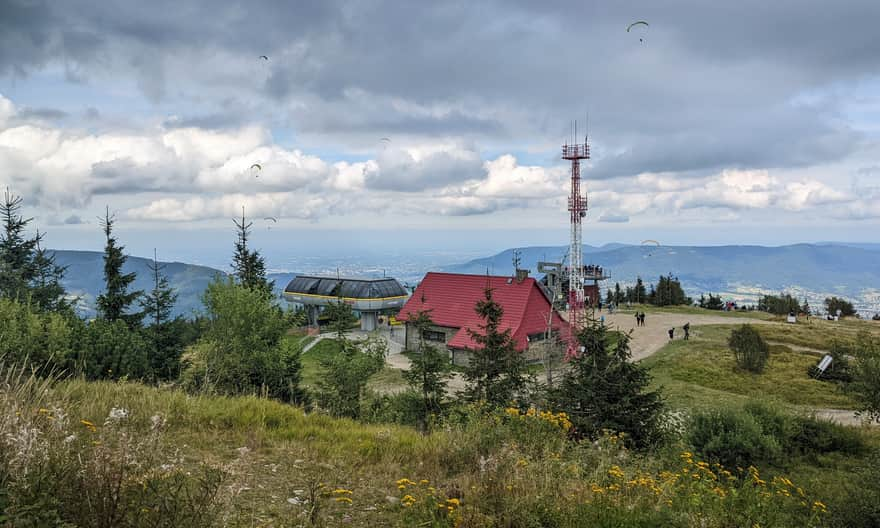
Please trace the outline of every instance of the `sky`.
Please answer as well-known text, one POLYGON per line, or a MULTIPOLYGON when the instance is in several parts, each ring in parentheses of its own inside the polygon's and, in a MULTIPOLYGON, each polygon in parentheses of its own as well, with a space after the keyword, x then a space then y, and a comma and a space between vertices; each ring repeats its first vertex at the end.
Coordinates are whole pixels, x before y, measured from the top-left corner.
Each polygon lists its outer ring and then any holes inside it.
POLYGON ((55 248, 100 249, 103 241, 95 219, 109 207, 122 242, 133 254, 151 255, 153 247, 169 259, 198 260, 198 255, 227 253, 234 234, 231 219, 244 211, 254 219, 255 239, 268 252, 422 251, 437 250, 487 254, 512 246, 567 243, 569 167, 559 156, 562 143, 589 139, 593 156, 581 168, 590 206, 583 241, 594 245, 655 239, 667 244, 781 244, 827 240, 877 242, 880 225, 880 2, 800 0, 717 2, 675 0, 634 2, 577 1, 389 2, 379 0, 302 2, 105 2, 0 0, 0 184, 24 198, 27 212, 55 248))

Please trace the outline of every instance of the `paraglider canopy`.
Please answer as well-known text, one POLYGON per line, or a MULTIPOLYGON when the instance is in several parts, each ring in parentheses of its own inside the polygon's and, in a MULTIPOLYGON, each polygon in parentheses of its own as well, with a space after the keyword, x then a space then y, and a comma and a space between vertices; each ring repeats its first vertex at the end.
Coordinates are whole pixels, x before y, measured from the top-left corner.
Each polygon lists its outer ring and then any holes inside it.
POLYGON ((627 32, 630 32, 632 28, 638 25, 643 25, 647 27, 650 25, 645 21, 638 21, 631 23, 626 29, 627 32))
POLYGON ((271 220, 273 222, 277 223, 277 219, 273 217, 265 217, 264 220, 271 220))
MULTIPOLYGON (((634 22, 627 26, 626 30, 629 34, 634 27, 643 26, 646 28, 650 26, 649 25, 646 21, 639 20, 641 21, 638 21, 634 22)), ((641 36, 639 39, 640 42, 644 42, 644 40, 641 36)))
POLYGON ((260 58, 267 61, 269 60, 268 56, 264 55, 262 55, 258 57, 260 58))

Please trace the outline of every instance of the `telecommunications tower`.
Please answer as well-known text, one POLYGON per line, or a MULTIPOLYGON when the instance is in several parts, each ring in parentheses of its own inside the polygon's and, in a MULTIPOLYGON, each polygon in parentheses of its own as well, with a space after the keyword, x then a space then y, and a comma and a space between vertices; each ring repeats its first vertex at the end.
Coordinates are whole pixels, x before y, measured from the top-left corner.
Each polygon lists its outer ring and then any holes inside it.
MULTIPOLYGON (((569 282, 568 296, 569 312, 569 339, 567 353, 569 357, 578 353, 579 349, 577 337, 583 326, 585 315, 585 268, 583 264, 582 249, 582 223, 588 207, 586 194, 581 192, 580 160, 590 159, 590 151, 587 135, 583 143, 566 144, 562 145, 562 158, 571 161, 571 188, 568 200, 568 210, 570 214, 569 282)), ((575 130, 575 139, 577 134, 575 130)))

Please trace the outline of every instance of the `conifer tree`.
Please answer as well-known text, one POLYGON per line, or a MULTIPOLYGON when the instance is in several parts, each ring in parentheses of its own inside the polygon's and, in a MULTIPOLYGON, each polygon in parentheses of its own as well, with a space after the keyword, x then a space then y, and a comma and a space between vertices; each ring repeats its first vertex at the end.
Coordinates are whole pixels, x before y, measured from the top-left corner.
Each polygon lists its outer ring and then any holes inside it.
POLYGON ((173 323, 181 322, 171 318, 172 309, 178 297, 176 291, 170 286, 167 278, 163 272, 165 266, 159 263, 154 248, 154 259, 148 266, 152 276, 153 288, 139 300, 148 325, 147 336, 151 343, 152 347, 150 363, 155 376, 160 379, 175 379, 179 372, 179 360, 183 349, 183 345, 179 330, 181 325, 173 323))
POLYGON ((424 335, 433 325, 429 311, 421 311, 409 320, 418 335, 418 348, 410 353, 411 366, 410 370, 404 371, 403 376, 412 388, 421 393, 423 402, 421 417, 423 429, 427 430, 431 416, 441 413, 441 404, 445 396, 447 380, 451 377, 451 364, 447 353, 428 343, 424 335))
POLYGON ((499 407, 510 404, 526 387, 527 382, 526 367, 523 355, 516 350, 510 329, 500 331, 500 324, 504 309, 493 299, 491 288, 487 287, 484 292, 484 298, 477 302, 475 311, 484 322, 480 327, 480 331, 468 330, 472 339, 477 343, 478 347, 471 351, 471 360, 463 373, 468 384, 465 395, 470 401, 482 401, 493 407, 499 407))
POLYGON ((648 302, 648 295, 647 295, 644 283, 640 275, 637 279, 633 292, 634 297, 633 302, 640 303, 644 303, 648 302))
POLYGON ((129 287, 136 277, 135 273, 122 274, 122 268, 127 259, 123 252, 124 246, 118 246, 116 240, 112 235, 112 230, 115 218, 109 214, 109 206, 101 222, 101 226, 106 236, 104 263, 105 292, 97 297, 98 314, 101 318, 111 322, 119 320, 125 321, 131 329, 140 325, 143 314, 139 313, 128 313, 129 307, 142 295, 143 291, 128 291, 129 287))
POLYGON ((646 391, 651 380, 646 368, 637 363, 630 362, 629 335, 621 333, 614 339, 610 339, 607 327, 591 319, 577 337, 584 351, 570 359, 568 367, 559 386, 548 389, 548 400, 555 410, 566 412, 574 426, 573 434, 582 438, 596 437, 605 430, 625 433, 631 443, 640 447, 647 446, 657 439, 659 421, 663 406, 660 392, 646 391))
POLYGON ((232 266, 233 272, 239 283, 246 287, 262 291, 270 294, 275 283, 267 281, 264 260, 257 250, 248 249, 248 241, 253 223, 247 220, 244 213, 244 208, 242 208, 242 217, 240 222, 236 219, 232 220, 237 228, 237 239, 235 243, 235 249, 232 266))
POLYGON ((615 282, 614 300, 617 305, 621 304, 624 300, 624 296, 621 289, 619 282, 617 282, 616 284, 615 282))
POLYGON ((37 232, 35 239, 35 247, 32 257, 33 278, 31 280, 31 299, 39 308, 45 311, 69 311, 72 307, 65 297, 66 291, 61 282, 67 268, 56 264, 54 253, 50 254, 42 247, 41 242, 44 234, 37 232))
POLYGON ((26 219, 21 216, 22 197, 11 195, 10 189, 6 188, 4 199, 0 206, 0 220, 3 224, 3 230, 0 234, 0 296, 10 298, 22 300, 28 295, 30 281, 34 278, 32 262, 32 255, 37 243, 36 239, 28 239, 25 235, 25 230, 28 224, 32 219, 26 219))

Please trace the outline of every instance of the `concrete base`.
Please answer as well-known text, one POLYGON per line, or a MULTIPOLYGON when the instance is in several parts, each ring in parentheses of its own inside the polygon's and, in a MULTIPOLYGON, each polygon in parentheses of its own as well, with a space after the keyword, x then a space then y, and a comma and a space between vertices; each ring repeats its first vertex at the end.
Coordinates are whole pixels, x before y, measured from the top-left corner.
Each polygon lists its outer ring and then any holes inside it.
POLYGON ((370 332, 374 331, 378 326, 378 312, 360 312, 360 320, 361 330, 365 331, 370 332))

